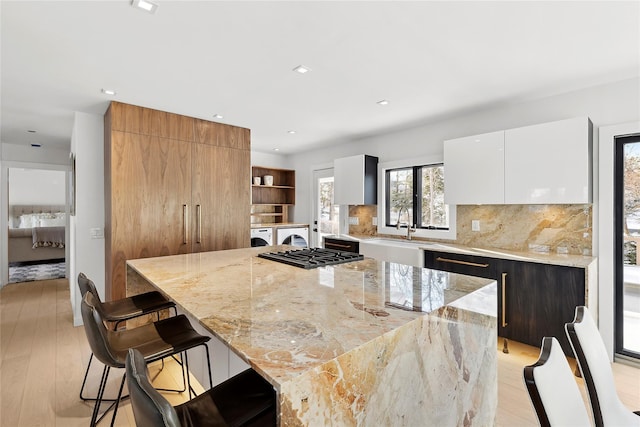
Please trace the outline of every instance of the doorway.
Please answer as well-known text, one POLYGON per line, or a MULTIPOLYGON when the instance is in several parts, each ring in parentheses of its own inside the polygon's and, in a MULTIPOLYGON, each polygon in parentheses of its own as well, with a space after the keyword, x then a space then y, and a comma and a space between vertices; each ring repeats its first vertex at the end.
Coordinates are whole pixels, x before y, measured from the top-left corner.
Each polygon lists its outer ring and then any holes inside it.
POLYGON ((615 330, 614 349, 616 354, 640 360, 640 177, 640 134, 627 136, 615 137, 615 194, 614 198, 615 208, 615 297, 614 304, 615 330))
POLYGON ((67 190, 67 172, 63 170, 43 169, 24 167, 10 167, 7 172, 8 184, 7 261, 8 283, 65 278, 66 272, 67 214, 66 200, 67 190))
POLYGON ((334 203, 334 178, 333 167, 324 169, 314 170, 313 175, 314 184, 313 197, 313 210, 314 224, 312 230, 313 242, 316 247, 321 247, 323 244, 323 237, 329 235, 340 234, 340 206, 334 203))

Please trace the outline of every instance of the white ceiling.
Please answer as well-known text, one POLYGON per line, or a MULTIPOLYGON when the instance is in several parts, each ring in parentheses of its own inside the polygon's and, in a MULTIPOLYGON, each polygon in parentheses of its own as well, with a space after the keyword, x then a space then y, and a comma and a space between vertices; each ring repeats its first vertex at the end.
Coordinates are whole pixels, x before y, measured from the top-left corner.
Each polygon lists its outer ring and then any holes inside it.
POLYGON ((582 1, 553 2, 363 1, 348 2, 276 1, 161 1, 154 16, 130 7, 130 0, 94 1, 1 1, 1 142, 16 144, 42 143, 43 147, 69 148, 74 111, 103 114, 110 99, 250 128, 253 149, 268 152, 277 147, 281 153, 292 153, 323 144, 338 143, 463 112, 640 76, 640 2, 582 1), (313 70, 303 76, 291 70, 302 63, 313 70), (102 88, 115 89, 118 94, 112 98, 101 93, 102 88), (375 104, 384 98, 391 102, 386 107, 375 104), (224 119, 212 118, 218 112, 224 119))

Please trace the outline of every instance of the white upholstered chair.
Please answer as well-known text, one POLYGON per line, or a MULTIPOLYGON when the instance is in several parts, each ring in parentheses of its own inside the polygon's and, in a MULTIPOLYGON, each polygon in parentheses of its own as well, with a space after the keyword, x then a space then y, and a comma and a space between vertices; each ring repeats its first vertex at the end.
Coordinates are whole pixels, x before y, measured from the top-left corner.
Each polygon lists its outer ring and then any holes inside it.
POLYGON ((537 362, 524 368, 524 380, 541 427, 558 426, 580 426, 585 427, 590 425, 588 413, 572 371, 558 341, 555 337, 543 337, 541 352, 537 362))
POLYGON ((580 368, 587 390, 596 427, 622 426, 635 426, 640 427, 640 414, 632 412, 619 399, 615 386, 610 360, 598 329, 588 309, 582 305, 576 308, 574 321, 565 325, 567 334, 580 368))

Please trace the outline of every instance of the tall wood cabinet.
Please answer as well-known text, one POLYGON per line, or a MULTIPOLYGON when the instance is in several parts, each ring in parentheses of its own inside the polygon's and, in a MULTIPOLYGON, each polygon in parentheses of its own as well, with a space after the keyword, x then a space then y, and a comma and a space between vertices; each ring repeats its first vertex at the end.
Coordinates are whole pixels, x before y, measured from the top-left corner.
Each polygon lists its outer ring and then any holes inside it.
POLYGON ((247 184, 250 180, 250 131, 246 129, 121 103, 113 102, 105 114, 105 214, 106 298, 110 300, 126 297, 126 260, 131 259, 246 247, 250 244, 250 219, 248 213, 250 194, 247 184))

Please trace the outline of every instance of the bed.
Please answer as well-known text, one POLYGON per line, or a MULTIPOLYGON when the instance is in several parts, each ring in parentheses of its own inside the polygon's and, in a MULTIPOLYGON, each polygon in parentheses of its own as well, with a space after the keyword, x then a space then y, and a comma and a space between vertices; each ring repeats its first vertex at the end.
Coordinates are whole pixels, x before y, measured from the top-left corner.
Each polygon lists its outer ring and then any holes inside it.
POLYGON ((65 207, 56 205, 14 205, 9 207, 8 254, 9 263, 44 261, 65 258, 65 226, 66 222, 65 207))

